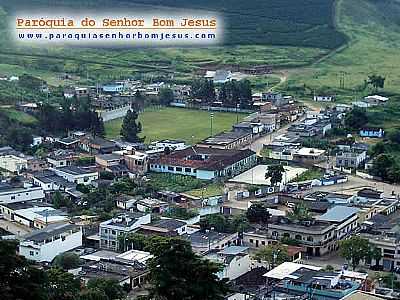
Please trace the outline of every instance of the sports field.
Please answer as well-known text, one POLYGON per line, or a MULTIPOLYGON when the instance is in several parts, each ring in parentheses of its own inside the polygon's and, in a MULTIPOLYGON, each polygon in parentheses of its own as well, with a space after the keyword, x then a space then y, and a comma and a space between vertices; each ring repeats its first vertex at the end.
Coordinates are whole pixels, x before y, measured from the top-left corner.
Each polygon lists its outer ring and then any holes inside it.
MULTIPOLYGON (((211 135, 211 123, 210 112, 206 111, 167 107, 159 109, 148 110, 139 115, 139 119, 142 125, 143 130, 141 136, 146 136, 146 142, 149 143, 156 140, 167 139, 181 139, 189 143, 195 143, 211 135)), ((236 123, 238 117, 239 121, 247 115, 240 114, 220 112, 214 112, 213 123, 213 134, 232 129, 232 124, 236 123)), ((113 138, 119 137, 122 119, 117 119, 105 123, 106 137, 113 138)))

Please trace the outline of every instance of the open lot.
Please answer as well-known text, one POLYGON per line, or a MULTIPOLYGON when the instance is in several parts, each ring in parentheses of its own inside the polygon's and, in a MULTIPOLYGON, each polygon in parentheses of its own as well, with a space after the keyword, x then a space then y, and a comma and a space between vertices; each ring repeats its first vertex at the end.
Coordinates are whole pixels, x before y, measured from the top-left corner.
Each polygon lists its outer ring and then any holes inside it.
MULTIPOLYGON (((265 174, 269 165, 258 165, 247 171, 231 179, 230 181, 234 182, 250 184, 259 185, 270 185, 270 180, 265 178, 265 174)), ((289 182, 294 179, 298 176, 307 171, 305 168, 288 166, 284 166, 285 172, 283 175, 283 182, 289 182)))
MULTIPOLYGON (((139 115, 139 119, 142 125, 143 130, 141 136, 145 136, 147 144, 156 140, 169 139, 178 139, 183 140, 190 144, 195 143, 209 136, 210 136, 210 112, 206 111, 167 107, 154 110, 148 110, 139 115)), ((232 129, 232 124, 236 123, 237 118, 236 113, 214 112, 213 123, 213 134, 232 129)), ((120 136, 120 130, 123 119, 116 119, 105 123, 106 136, 109 138, 116 138, 120 136)), ((239 121, 247 115, 239 114, 239 121)))

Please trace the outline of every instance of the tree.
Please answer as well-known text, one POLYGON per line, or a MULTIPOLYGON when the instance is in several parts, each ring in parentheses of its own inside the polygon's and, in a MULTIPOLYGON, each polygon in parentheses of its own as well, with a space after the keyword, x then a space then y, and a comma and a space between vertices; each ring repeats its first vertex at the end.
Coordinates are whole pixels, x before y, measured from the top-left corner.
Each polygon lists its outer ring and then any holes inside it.
POLYGON ((270 212, 269 212, 267 207, 263 203, 259 202, 252 204, 248 209, 246 213, 246 216, 250 223, 259 223, 268 224, 268 222, 271 216, 270 212))
POLYGON ((7 143, 16 149, 21 151, 25 151, 29 148, 33 141, 33 137, 31 129, 23 127, 17 125, 17 126, 12 127, 7 131, 5 139, 6 139, 7 143))
POLYGON ((46 300, 47 298, 45 289, 43 288, 47 282, 46 275, 43 270, 40 270, 31 266, 25 258, 16 254, 17 246, 17 242, 13 241, 0 240, 0 283, 1 299, 4 300, 25 299, 40 300, 46 300))
POLYGON ((76 279, 73 274, 66 272, 59 268, 52 268, 47 272, 48 280, 48 288, 47 286, 48 298, 50 300, 74 300, 76 295, 78 295, 80 291, 80 283, 79 279, 76 279))
POLYGON ((388 137, 391 142, 396 144, 400 144, 400 130, 399 128, 395 128, 389 132, 388 137))
POLYGON ((217 232, 227 232, 229 224, 228 223, 226 217, 221 214, 211 214, 213 215, 208 215, 201 219, 200 222, 200 226, 202 230, 214 228, 217 232))
POLYGON ((270 179, 271 186, 276 186, 276 184, 281 182, 283 177, 283 173, 285 172, 284 167, 281 165, 270 165, 269 167, 268 165, 267 171, 265 175, 265 179, 271 178, 270 179))
POLYGON ((197 99, 201 99, 202 101, 207 103, 211 102, 215 100, 215 89, 213 81, 205 79, 197 79, 199 80, 194 80, 191 87, 191 93, 193 97, 197 99))
POLYGON ((172 90, 173 89, 167 88, 162 88, 159 93, 159 100, 161 105, 170 105, 168 104, 174 101, 174 94, 172 90))
POLYGON ((80 260, 78 255, 74 253, 69 252, 65 252, 56 256, 53 263, 54 265, 63 269, 66 270, 77 268, 80 264, 80 260))
POLYGON ((69 207, 71 206, 71 202, 68 198, 63 196, 60 191, 56 191, 52 196, 52 200, 54 207, 58 209, 58 208, 65 207, 69 207))
POLYGON ((367 114, 365 110, 361 108, 355 108, 346 114, 345 119, 344 121, 346 126, 354 130, 358 130, 365 126, 368 122, 368 118, 367 114))
POLYGON ((138 233, 131 233, 127 235, 119 235, 118 238, 119 245, 120 249, 118 249, 122 252, 126 251, 129 249, 133 249, 143 251, 146 245, 146 236, 138 233))
POLYGON ((122 287, 118 282, 118 281, 114 279, 102 278, 93 278, 95 279, 90 279, 87 284, 87 288, 90 290, 97 291, 104 294, 108 300, 121 299, 125 296, 125 293, 122 287))
POLYGON ((373 74, 368 76, 367 84, 372 86, 376 92, 380 88, 384 88, 385 79, 386 78, 380 75, 373 74))
POLYGON ((109 300, 103 291, 88 289, 85 290, 81 291, 78 297, 77 296, 77 300, 109 300))
POLYGON ((245 108, 250 108, 252 105, 252 92, 251 85, 250 81, 246 79, 247 80, 243 80, 239 81, 239 91, 240 107, 245 108))
POLYGON ((303 202, 299 202, 301 203, 297 203, 292 210, 287 215, 288 219, 292 221, 300 221, 300 222, 304 221, 308 221, 312 220, 312 217, 308 209, 304 204, 303 202))
POLYGON ((254 256, 255 259, 266 262, 270 268, 274 268, 275 266, 280 264, 289 260, 288 250, 286 245, 284 245, 277 243, 279 244, 272 244, 262 248, 257 251, 254 256))
POLYGON ((375 261, 375 267, 378 268, 379 268, 379 263, 382 257, 382 254, 381 249, 378 248, 374 246, 375 247, 370 248, 368 255, 368 258, 376 260, 375 261))
POLYGON ((392 156, 387 154, 379 154, 373 161, 373 165, 371 171, 373 175, 381 177, 383 179, 387 179, 387 173, 388 169, 392 166, 394 160, 392 156))
POLYGON ((243 215, 236 215, 232 217, 227 216, 220 214, 212 214, 204 217, 200 220, 200 226, 202 230, 209 229, 215 229, 216 232, 231 233, 237 232, 241 233, 249 227, 248 219, 243 215))
POLYGON ((349 239, 339 241, 339 255, 341 256, 351 263, 353 270, 359 265, 360 261, 368 257, 369 249, 370 246, 368 240, 358 236, 354 236, 349 239))
POLYGON ((150 299, 169 300, 222 300, 227 292, 226 280, 220 280, 216 274, 221 268, 215 263, 197 256, 192 250, 191 245, 186 241, 182 239, 164 239, 155 242, 151 253, 155 256, 149 261, 151 290, 150 291, 150 299))
POLYGON ((333 272, 335 270, 333 266, 331 265, 326 265, 325 270, 328 272, 333 272))
POLYGON ((139 135, 142 130, 141 122, 137 122, 138 116, 139 115, 135 112, 137 111, 129 110, 124 118, 120 133, 124 140, 135 143, 140 143, 144 141, 144 138, 140 138, 139 135))

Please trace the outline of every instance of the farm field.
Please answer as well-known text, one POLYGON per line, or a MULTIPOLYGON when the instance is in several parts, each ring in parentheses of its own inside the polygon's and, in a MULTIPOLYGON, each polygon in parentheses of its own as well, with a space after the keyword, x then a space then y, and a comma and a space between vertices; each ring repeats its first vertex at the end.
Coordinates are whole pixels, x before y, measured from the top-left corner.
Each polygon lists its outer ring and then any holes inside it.
MULTIPOLYGON (((146 144, 156 140, 167 139, 180 139, 185 141, 190 144, 195 143, 209 136, 210 136, 210 113, 205 111, 169 107, 153 110, 148 110, 138 116, 142 126, 142 136, 146 136, 146 144)), ((231 129, 232 124, 236 123, 237 117, 235 113, 214 112, 213 125, 213 134, 231 129)), ((120 130, 122 123, 122 119, 117 119, 105 123, 106 137, 111 138, 118 138, 120 135, 120 130)), ((245 117, 245 114, 239 114, 239 120, 245 117)))

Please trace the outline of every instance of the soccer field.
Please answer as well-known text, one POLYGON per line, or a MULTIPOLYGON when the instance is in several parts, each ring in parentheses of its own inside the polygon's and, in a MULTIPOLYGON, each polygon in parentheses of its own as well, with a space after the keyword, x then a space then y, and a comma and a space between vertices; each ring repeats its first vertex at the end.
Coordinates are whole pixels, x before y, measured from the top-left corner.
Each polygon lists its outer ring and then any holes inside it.
MULTIPOLYGON (((142 125, 142 132, 141 136, 146 136, 146 144, 156 140, 169 139, 180 139, 190 143, 195 143, 209 136, 211 132, 210 127, 210 111, 192 110, 180 108, 165 107, 157 110, 148 110, 139 115, 139 119, 142 125)), ((214 112, 213 123, 213 134, 232 129, 232 124, 236 124, 237 118, 236 113, 214 112)), ((106 138, 116 138, 120 136, 120 130, 123 119, 116 119, 105 123, 106 138)), ((238 114, 239 121, 245 117, 245 114, 238 114)))

